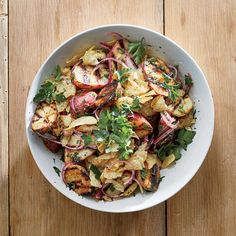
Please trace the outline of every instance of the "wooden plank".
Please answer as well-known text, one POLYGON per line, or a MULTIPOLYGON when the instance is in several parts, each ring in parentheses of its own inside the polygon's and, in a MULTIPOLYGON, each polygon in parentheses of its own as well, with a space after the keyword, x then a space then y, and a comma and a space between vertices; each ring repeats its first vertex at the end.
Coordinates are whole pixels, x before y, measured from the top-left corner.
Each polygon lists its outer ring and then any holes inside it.
POLYGON ((8 235, 9 230, 8 226, 9 222, 8 193, 8 26, 7 5, 7 1, 0 1, 0 184, 1 188, 0 195, 0 235, 8 235))
POLYGON ((223 2, 219 0, 211 1, 200 0, 198 1, 185 1, 177 0, 175 1, 165 0, 165 29, 166 35, 172 38, 190 52, 200 65, 205 73, 213 93, 215 108, 215 128, 213 142, 204 164, 198 173, 188 185, 180 192, 168 201, 167 209, 168 235, 182 236, 207 235, 235 235, 236 229, 236 202, 235 198, 236 194, 236 157, 235 159, 236 148, 235 144, 236 138, 236 127, 235 123, 236 117, 235 101, 236 97, 236 81, 235 77, 236 71, 236 56, 235 52, 236 46, 236 0, 228 0, 223 2))
POLYGON ((6 0, 0 0, 0 16, 2 16, 7 15, 8 11, 8 1, 6 0))
POLYGON ((24 108, 29 87, 40 65, 47 56, 57 45, 76 33, 93 26, 110 23, 127 23, 138 24, 162 31, 163 22, 162 1, 150 0, 149 2, 136 0, 132 1, 115 1, 97 0, 89 1, 85 0, 63 1, 50 0, 44 1, 10 0, 10 7, 10 84, 10 142, 10 146, 15 148, 10 149, 10 164, 11 168, 10 175, 10 197, 11 209, 10 213, 11 235, 18 235, 35 235, 95 235, 136 235, 165 235, 165 203, 143 212, 124 214, 110 214, 93 211, 85 208, 67 199, 54 189, 44 178, 37 168, 31 156, 24 133, 24 108))

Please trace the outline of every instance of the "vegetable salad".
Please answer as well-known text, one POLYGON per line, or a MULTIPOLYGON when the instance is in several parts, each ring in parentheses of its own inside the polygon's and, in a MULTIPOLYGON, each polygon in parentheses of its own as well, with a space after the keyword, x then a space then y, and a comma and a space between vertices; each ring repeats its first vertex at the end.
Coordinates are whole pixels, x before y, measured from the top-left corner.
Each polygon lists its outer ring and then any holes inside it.
POLYGON ((45 145, 51 152, 55 153, 62 149, 64 166, 62 170, 53 167, 57 174, 61 176, 66 186, 80 195, 88 195, 98 200, 109 201, 133 195, 139 191, 144 192, 153 192, 157 190, 162 178, 159 170, 172 166, 181 156, 181 150, 187 148, 194 138, 195 132, 191 127, 195 123, 194 112, 194 104, 189 95, 189 91, 194 83, 190 74, 180 76, 177 65, 170 65, 158 57, 149 56, 144 38, 139 41, 131 42, 120 34, 111 32, 112 40, 100 43, 99 47, 93 46, 81 55, 75 55, 65 63, 64 67, 57 66, 54 73, 47 77, 33 100, 37 105, 32 120, 32 130, 41 137, 45 145))

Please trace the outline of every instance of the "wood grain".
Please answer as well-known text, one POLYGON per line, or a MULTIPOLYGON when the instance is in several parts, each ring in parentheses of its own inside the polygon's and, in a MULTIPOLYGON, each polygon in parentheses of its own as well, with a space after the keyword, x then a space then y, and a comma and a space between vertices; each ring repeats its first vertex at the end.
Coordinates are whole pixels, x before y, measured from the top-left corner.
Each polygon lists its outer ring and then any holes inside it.
POLYGON ((0 212, 0 235, 4 236, 8 234, 9 223, 8 206, 8 199, 9 201, 8 194, 8 26, 7 5, 7 1, 0 1, 0 148, 1 146, 0 153, 0 212))
POLYGON ((129 23, 143 25, 161 32, 163 27, 163 8, 162 1, 151 0, 147 2, 135 0, 129 1, 124 0, 118 1, 95 0, 91 1, 84 0, 76 1, 60 1, 52 0, 44 1, 10 0, 10 26, 9 30, 10 38, 10 85, 10 129, 10 146, 15 148, 10 149, 10 201, 11 209, 10 213, 11 235, 35 235, 83 235, 104 235, 108 236, 121 235, 165 235, 165 206, 162 204, 146 211, 127 214, 109 214, 92 211, 74 203, 63 196, 48 183, 39 171, 32 158, 26 141, 24 129, 24 108, 29 87, 40 65, 50 52, 63 41, 76 33, 93 26, 111 23, 129 23))
POLYGON ((230 0, 225 1, 215 0, 207 1, 203 0, 195 1, 165 0, 165 29, 166 35, 170 37, 190 52, 200 65, 205 73, 213 93, 215 108, 215 117, 216 115, 214 136, 212 145, 205 161, 199 172, 186 187, 169 201, 167 206, 168 212, 168 235, 182 236, 207 235, 213 235, 217 236, 226 235, 235 235, 236 231, 236 202, 235 198, 236 194, 236 160, 235 156, 236 150, 236 112, 235 105, 236 95, 235 91, 236 87, 236 11, 236 0, 230 0))

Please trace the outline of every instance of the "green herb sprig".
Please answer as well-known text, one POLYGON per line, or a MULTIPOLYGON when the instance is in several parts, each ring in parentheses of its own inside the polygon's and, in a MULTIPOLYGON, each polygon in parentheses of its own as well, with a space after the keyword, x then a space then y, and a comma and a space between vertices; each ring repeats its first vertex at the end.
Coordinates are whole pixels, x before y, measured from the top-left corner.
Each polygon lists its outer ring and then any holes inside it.
POLYGON ((139 65, 142 61, 145 55, 145 50, 144 39, 143 37, 140 41, 134 42, 130 42, 128 45, 128 52, 131 53, 132 56, 136 64, 139 65))

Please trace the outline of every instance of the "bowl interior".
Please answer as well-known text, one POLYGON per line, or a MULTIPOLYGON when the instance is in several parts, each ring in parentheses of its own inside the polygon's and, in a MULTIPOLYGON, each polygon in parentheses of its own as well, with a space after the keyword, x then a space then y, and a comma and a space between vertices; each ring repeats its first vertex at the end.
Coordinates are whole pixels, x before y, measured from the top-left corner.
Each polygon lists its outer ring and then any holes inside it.
POLYGON ((212 137, 214 124, 214 113, 213 102, 210 90, 206 80, 201 70, 194 60, 184 50, 171 40, 156 32, 140 27, 128 25, 109 25, 95 28, 81 33, 68 40, 57 48, 46 60, 39 70, 31 86, 28 97, 26 107, 26 131, 30 149, 37 164, 43 174, 51 184, 63 194, 72 200, 80 204, 93 209, 109 212, 128 212, 140 210, 147 208, 162 202, 172 196, 184 186, 194 175, 201 165, 206 155, 210 145, 212 137), (55 172, 52 166, 57 166, 60 170, 64 164, 60 160, 60 155, 55 155, 47 150, 40 139, 30 130, 30 124, 31 118, 34 113, 35 105, 32 100, 46 76, 52 72, 56 65, 63 65, 66 60, 78 52, 83 52, 92 45, 96 45, 100 42, 109 38, 106 33, 111 31, 120 33, 132 40, 138 40, 144 37, 147 44, 152 46, 151 49, 152 54, 157 55, 171 64, 178 64, 181 74, 191 73, 194 83, 190 95, 193 99, 195 103, 197 120, 195 127, 197 132, 192 143, 188 146, 188 150, 184 152, 182 157, 173 167, 161 171, 162 176, 165 176, 161 183, 157 192, 153 193, 138 194, 134 197, 127 198, 112 202, 97 202, 90 198, 78 196, 77 194, 67 188, 55 172))

